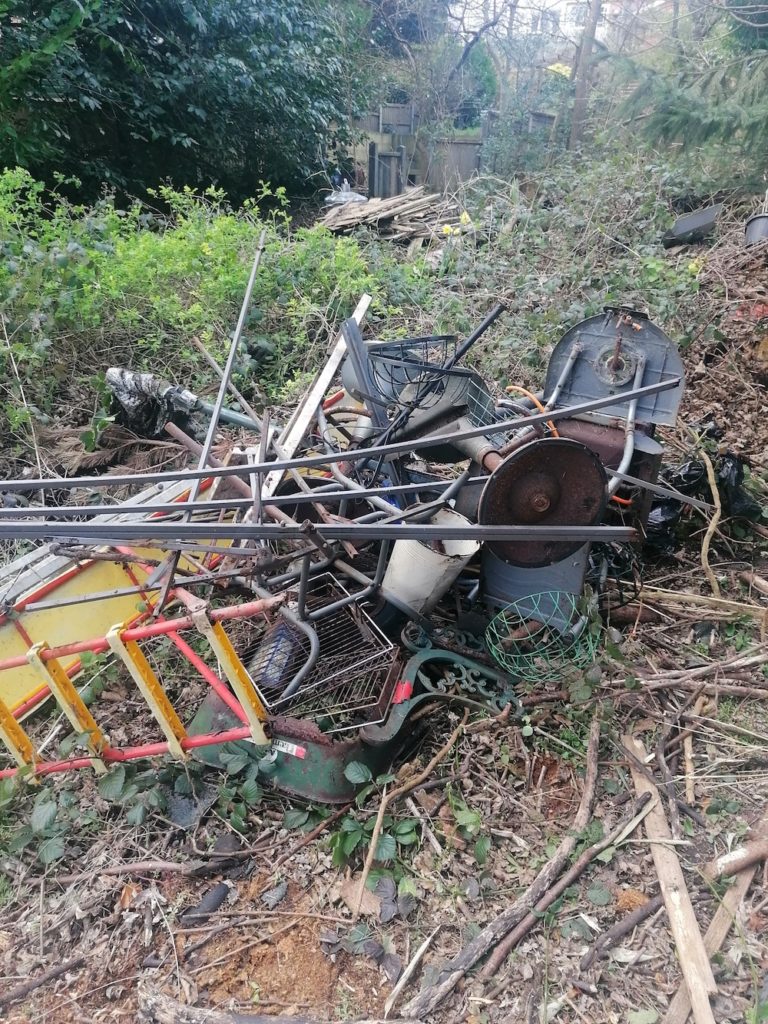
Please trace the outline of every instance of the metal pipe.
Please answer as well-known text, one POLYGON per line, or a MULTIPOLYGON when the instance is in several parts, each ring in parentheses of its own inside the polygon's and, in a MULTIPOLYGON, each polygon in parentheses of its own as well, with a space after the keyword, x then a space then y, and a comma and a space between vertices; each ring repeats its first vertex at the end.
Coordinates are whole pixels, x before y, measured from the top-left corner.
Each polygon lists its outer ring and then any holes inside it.
MULTIPOLYGON (((46 601, 32 601, 21 606, 15 606, 13 611, 33 612, 61 608, 137 594, 143 594, 149 591, 162 589, 162 583, 153 585, 141 584, 134 586, 80 595, 74 595, 70 597, 46 601)), ((198 577, 184 577, 178 582, 185 587, 200 585, 209 585, 224 579, 233 579, 242 578, 242 570, 227 571, 227 572, 206 574, 198 577)))
MULTIPOLYGON (((623 474, 627 472, 633 458, 635 446, 635 425, 638 401, 636 397, 630 402, 625 425, 625 445, 620 464, 617 468, 617 472, 623 474)), ((633 384, 633 390, 638 389, 644 373, 646 364, 645 354, 639 354, 633 384)), ((608 496, 613 496, 621 486, 621 477, 614 476, 608 483, 608 496)))
MULTIPOLYGON (((39 518, 70 519, 118 514, 122 517, 134 514, 144 517, 162 515, 170 517, 183 512, 183 507, 176 503, 132 505, 128 502, 120 505, 74 505, 55 507, 32 506, 10 509, 0 508, 0 522, 39 518)), ((389 487, 368 488, 361 485, 355 491, 333 484, 335 490, 331 491, 321 487, 270 498, 270 506, 284 507, 294 504, 315 504, 318 498, 322 498, 323 504, 349 501, 351 496, 366 500, 375 496, 383 497, 387 495, 416 494, 422 491, 444 491, 453 488, 456 483, 455 479, 426 482, 417 482, 389 487)), ((230 499, 214 499, 195 502, 193 512, 204 512, 241 511, 252 507, 252 499, 234 497, 230 499)), ((464 481, 469 484, 485 481, 485 476, 478 476, 464 481)), ((396 506, 389 504, 387 512, 391 512, 396 506)))
MULTIPOLYGON (((260 426, 259 421, 250 419, 250 417, 231 409, 222 406, 218 413, 218 418, 217 422, 222 422, 234 426, 253 431, 258 431, 260 426)), ((205 413, 207 415, 213 417, 216 412, 215 405, 199 398, 194 411, 205 413)))
POLYGON ((297 672, 282 694, 283 698, 290 696, 296 692, 304 679, 315 666, 320 652, 319 639, 316 632, 308 622, 303 620, 290 609, 284 606, 281 610, 282 617, 304 634, 308 638, 310 645, 310 651, 306 661, 297 672))
MULTIPOLYGON (((263 252, 267 229, 263 229, 259 238, 257 249, 252 266, 236 327, 233 335, 227 360, 223 370, 220 386, 212 413, 209 426, 200 456, 198 469, 202 469, 207 465, 227 390, 227 385, 231 377, 240 341, 244 328, 250 305, 254 284, 263 252)), ((194 502, 199 490, 199 483, 192 488, 190 500, 194 502)))
POLYGON ((565 364, 556 383, 552 393, 546 403, 544 408, 548 410, 554 408, 561 392, 572 371, 574 365, 578 357, 583 352, 583 347, 580 341, 576 340, 570 350, 565 364))
POLYGON ((455 364, 460 361, 482 335, 498 318, 507 308, 504 303, 499 302, 491 311, 485 319, 468 337, 459 347, 451 358, 444 365, 444 369, 448 370, 452 369, 455 364))
POLYGON ((371 597, 380 587, 387 565, 389 550, 391 545, 390 541, 383 541, 380 547, 376 570, 372 579, 342 560, 335 561, 335 568, 363 585, 363 590, 353 593, 309 614, 310 620, 319 620, 352 603, 357 603, 371 597))
MULTIPOLYGON (((104 544, 116 546, 127 541, 148 546, 161 546, 167 550, 184 550, 185 541, 191 551, 218 553, 228 558, 252 559, 254 553, 205 542, 262 539, 273 541, 306 538, 314 524, 309 523, 293 526, 274 524, 203 524, 201 528, 193 524, 141 524, 145 530, 123 524, 72 524, 64 528, 58 523, 0 524, 0 540, 18 539, 41 540, 68 538, 90 542, 95 539, 104 544)), ((549 540, 635 540, 635 530, 622 527, 551 526, 503 525, 436 526, 429 524, 406 524, 392 523, 335 524, 324 528, 325 541, 346 540, 356 541, 409 538, 429 541, 445 539, 516 540, 544 541, 549 540)))
POLYGON ((306 608, 306 604, 310 574, 310 556, 305 556, 302 560, 299 581, 298 608, 298 615, 301 620, 307 619, 306 608))
MULTIPOLYGON (((30 772, 34 775, 47 775, 80 768, 93 767, 100 761, 115 763, 164 755, 169 753, 169 746, 167 742, 160 742, 119 749, 110 747, 99 752, 98 758, 85 757, 53 762, 39 762, 28 768, 9 768, 0 770, 0 779, 15 777, 20 772, 30 772)), ((182 751, 250 739, 252 735, 250 726, 243 726, 216 733, 187 736, 180 740, 182 751)))
MULTIPOLYGON (((204 469, 190 469, 140 474, 108 475, 73 478, 14 479, 0 483, 0 492, 32 491, 48 488, 63 490, 90 488, 130 486, 141 484, 174 482, 205 478, 232 477, 261 470, 282 472, 291 468, 327 467, 332 463, 348 461, 351 452, 345 451, 275 461, 264 465, 236 466, 222 466, 204 469)), ((576 417, 584 413, 657 394, 679 386, 682 378, 676 377, 618 395, 609 395, 572 406, 496 423, 450 433, 431 434, 421 438, 363 449, 360 453, 368 457, 388 456, 409 453, 416 447, 420 449, 451 443, 462 438, 480 436, 489 432, 510 431, 544 422, 576 417)))
MULTIPOLYGON (((238 320, 223 373, 215 404, 210 412, 211 418, 199 459, 198 469, 203 469, 207 466, 227 391, 227 386, 231 377, 236 355, 249 307, 254 284, 264 247, 267 229, 263 229, 260 236, 257 250, 247 285, 238 320)), ((165 584, 158 598, 154 614, 158 614, 166 603, 178 564, 178 553, 172 552, 167 564, 153 571, 150 577, 152 583, 158 578, 165 577, 165 584)), ((193 504, 198 496, 202 480, 198 478, 192 483, 188 499, 188 504, 193 504)), ((186 522, 190 513, 186 512, 183 517, 186 522)))

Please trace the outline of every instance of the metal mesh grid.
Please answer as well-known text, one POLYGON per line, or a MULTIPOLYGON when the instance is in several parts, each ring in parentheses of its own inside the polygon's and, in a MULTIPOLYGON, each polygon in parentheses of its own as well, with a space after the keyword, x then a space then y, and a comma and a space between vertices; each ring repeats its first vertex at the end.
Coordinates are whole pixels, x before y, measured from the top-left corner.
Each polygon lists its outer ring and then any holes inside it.
MULTIPOLYGON (((494 399, 480 377, 473 377, 468 384, 466 402, 467 400, 467 416, 473 426, 490 426, 508 417, 496 411, 494 399)), ((490 432, 485 435, 490 442, 500 447, 507 441, 506 434, 497 432, 490 432)))
POLYGON ((371 347, 368 352, 372 378, 377 391, 385 399, 413 407, 427 408, 439 401, 444 389, 444 368, 456 351, 457 341, 456 336, 434 336, 385 343, 371 347))
POLYGON ((397 652, 393 650, 384 660, 361 670, 356 667, 354 671, 342 674, 324 685, 297 695, 287 707, 288 712, 294 717, 313 720, 325 733, 334 733, 381 722, 386 718, 399 674, 400 665, 397 659, 397 652))
MULTIPOLYGON (((279 619, 266 630, 257 650, 247 666, 256 690, 268 708, 294 711, 293 704, 310 693, 317 697, 319 708, 323 694, 328 694, 331 704, 338 701, 333 689, 342 682, 351 682, 371 667, 373 663, 389 665, 392 659, 393 645, 359 606, 353 602, 311 623, 319 642, 319 656, 313 668, 302 681, 297 693, 284 697, 285 689, 310 656, 310 641, 303 632, 283 619, 279 619)), ((306 607, 313 611, 321 609, 342 598, 349 596, 349 592, 333 574, 323 573, 310 580, 306 607)))

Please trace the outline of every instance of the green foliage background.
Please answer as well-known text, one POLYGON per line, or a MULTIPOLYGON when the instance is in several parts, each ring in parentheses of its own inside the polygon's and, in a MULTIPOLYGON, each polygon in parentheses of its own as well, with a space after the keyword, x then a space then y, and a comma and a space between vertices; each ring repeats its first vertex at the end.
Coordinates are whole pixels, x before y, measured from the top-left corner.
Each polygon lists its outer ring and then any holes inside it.
POLYGON ((611 303, 637 304, 684 343, 695 321, 698 264, 665 256, 659 239, 672 221, 674 197, 691 189, 691 180, 660 160, 652 164, 614 146, 580 167, 577 188, 571 158, 538 176, 536 196, 527 200, 515 183, 503 188, 497 179, 479 179, 461 196, 472 223, 466 234, 448 237, 438 251, 409 258, 404 250, 363 232, 354 237, 336 237, 322 227, 294 227, 284 208, 285 193, 263 185, 256 196, 235 210, 220 191, 162 188, 124 211, 109 195, 90 205, 75 205, 19 169, 0 174, 0 314, 5 322, 0 352, 6 398, 0 403, 0 423, 11 443, 7 454, 27 452, 29 419, 86 425, 103 400, 99 377, 110 364, 147 369, 206 394, 217 386, 189 339, 198 337, 221 359, 236 319, 260 231, 266 226, 268 237, 235 380, 249 398, 259 389, 273 403, 292 400, 323 359, 332 336, 364 291, 375 297, 365 329, 382 338, 434 332, 466 335, 501 296, 511 310, 473 355, 498 382, 539 375, 551 347, 567 327, 611 303))
POLYGON ((217 181, 237 196, 250 195, 259 179, 268 177, 284 184, 300 185, 317 165, 319 144, 335 130, 342 132, 357 102, 364 102, 364 75, 354 92, 349 87, 350 53, 340 44, 338 30, 346 4, 329 5, 316 0, 161 0, 0 0, 0 167, 21 165, 50 183, 55 170, 79 177, 84 194, 95 196, 103 183, 134 193, 170 175, 176 183, 204 186, 217 181))

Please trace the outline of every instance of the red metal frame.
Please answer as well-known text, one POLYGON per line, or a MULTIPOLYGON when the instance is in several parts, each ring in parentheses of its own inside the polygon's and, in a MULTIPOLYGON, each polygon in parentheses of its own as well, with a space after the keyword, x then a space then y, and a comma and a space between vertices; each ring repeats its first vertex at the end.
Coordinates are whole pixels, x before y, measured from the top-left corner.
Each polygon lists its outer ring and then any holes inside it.
MULTIPOLYGON (((108 763, 129 761, 163 755, 169 753, 169 746, 166 741, 123 748, 105 748, 100 755, 101 760, 108 763)), ((249 727, 241 727, 223 732, 191 736, 181 740, 181 746, 185 750, 248 739, 251 735, 249 727)), ((81 768, 94 767, 96 758, 85 757, 53 762, 38 762, 28 773, 38 775, 52 774, 81 768)), ((18 767, 0 770, 0 779, 13 777, 25 770, 18 767)))
MULTIPOLYGON (((179 635, 180 631, 197 628, 194 617, 190 614, 171 619, 160 618, 141 625, 130 626, 119 633, 123 643, 144 641, 156 637, 167 636, 242 723, 248 723, 248 718, 242 706, 227 685, 179 635)), ((13 777, 21 773, 36 776, 95 766, 100 761, 106 763, 122 762, 169 754, 169 743, 161 741, 124 748, 107 747, 99 752, 99 758, 87 756, 58 761, 37 762, 29 767, 11 767, 0 770, 0 779, 13 777)), ((255 617, 266 613, 284 601, 282 594, 273 597, 208 611, 208 618, 213 623, 255 617)), ((105 636, 42 650, 39 656, 43 662, 82 654, 86 652, 101 653, 111 649, 105 636)), ((184 737, 180 742, 182 751, 251 738, 252 731, 248 724, 223 732, 184 737)), ((52 693, 48 686, 43 688, 11 713, 17 720, 52 693)), ((0 660, 0 671, 26 666, 26 656, 20 655, 0 660)), ((150 612, 144 612, 141 617, 146 618, 150 612)))

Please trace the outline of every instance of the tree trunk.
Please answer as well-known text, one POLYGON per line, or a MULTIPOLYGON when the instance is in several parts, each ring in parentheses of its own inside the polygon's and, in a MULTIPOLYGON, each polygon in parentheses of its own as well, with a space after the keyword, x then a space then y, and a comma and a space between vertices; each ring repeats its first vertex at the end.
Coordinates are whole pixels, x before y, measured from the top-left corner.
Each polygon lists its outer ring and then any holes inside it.
POLYGON ((578 147, 582 140, 588 105, 590 66, 596 31, 601 11, 601 0, 590 0, 590 7, 581 43, 576 74, 576 79, 569 148, 572 150, 578 147))

